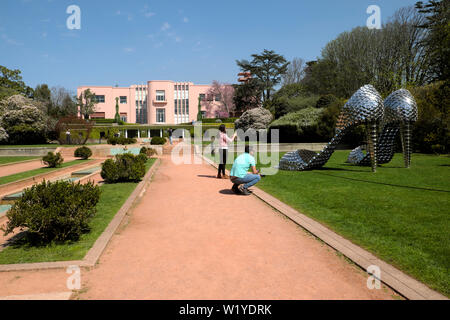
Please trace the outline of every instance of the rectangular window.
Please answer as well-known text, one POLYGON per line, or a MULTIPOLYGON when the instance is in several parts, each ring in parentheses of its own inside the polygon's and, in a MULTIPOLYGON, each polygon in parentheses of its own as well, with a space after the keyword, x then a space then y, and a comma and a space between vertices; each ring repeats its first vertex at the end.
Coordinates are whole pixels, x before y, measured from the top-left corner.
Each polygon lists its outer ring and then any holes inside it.
POLYGON ((215 101, 221 101, 221 94, 216 94, 215 97, 215 101))
POLYGON ((174 89, 176 92, 177 89, 177 85, 174 85, 174 89))
POLYGON ((120 104, 126 104, 127 102, 127 96, 120 96, 120 104))
POLYGON ((156 93, 156 101, 165 101, 165 91, 163 90, 157 90, 156 93))
POLYGON ((174 112, 176 116, 177 114, 177 110, 178 112, 177 107, 177 100, 174 100, 174 112))
POLYGON ((136 108, 140 107, 139 106, 139 101, 136 101, 136 108))
POLYGON ((189 114, 189 100, 186 100, 186 114, 189 114))
POLYGON ((207 94, 207 101, 213 101, 213 95, 211 94, 207 94))
POLYGON ((182 114, 185 114, 185 101, 183 98, 182 103, 182 114))
POLYGON ((165 109, 159 108, 157 108, 156 111, 156 122, 159 123, 165 123, 165 109))
POLYGON ((95 95, 95 101, 98 103, 104 103, 105 101, 105 96, 103 95, 95 95))
POLYGON ((200 94, 199 96, 201 101, 205 101, 205 94, 200 94))

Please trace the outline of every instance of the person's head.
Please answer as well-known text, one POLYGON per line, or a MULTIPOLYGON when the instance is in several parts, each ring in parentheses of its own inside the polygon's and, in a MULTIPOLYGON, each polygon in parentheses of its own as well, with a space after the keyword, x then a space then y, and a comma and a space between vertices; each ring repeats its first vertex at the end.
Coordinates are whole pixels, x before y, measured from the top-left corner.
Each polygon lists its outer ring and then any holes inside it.
POLYGON ((221 124, 219 127, 219 131, 223 133, 226 133, 226 128, 224 124, 221 124))

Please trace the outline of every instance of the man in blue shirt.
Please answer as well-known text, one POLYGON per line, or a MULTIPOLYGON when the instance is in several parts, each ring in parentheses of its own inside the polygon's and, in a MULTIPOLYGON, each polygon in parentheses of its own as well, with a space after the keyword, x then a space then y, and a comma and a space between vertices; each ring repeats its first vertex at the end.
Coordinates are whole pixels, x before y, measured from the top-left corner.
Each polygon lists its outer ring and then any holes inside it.
POLYGON ((261 178, 259 172, 256 168, 256 162, 253 156, 254 152, 250 147, 251 146, 245 145, 245 152, 236 158, 233 164, 232 168, 230 172, 230 179, 233 184, 232 191, 237 194, 242 194, 247 195, 251 194, 248 188, 256 184, 261 178), (253 174, 248 173, 248 171, 251 167, 253 174), (239 184, 243 184, 243 186, 239 188, 239 184))

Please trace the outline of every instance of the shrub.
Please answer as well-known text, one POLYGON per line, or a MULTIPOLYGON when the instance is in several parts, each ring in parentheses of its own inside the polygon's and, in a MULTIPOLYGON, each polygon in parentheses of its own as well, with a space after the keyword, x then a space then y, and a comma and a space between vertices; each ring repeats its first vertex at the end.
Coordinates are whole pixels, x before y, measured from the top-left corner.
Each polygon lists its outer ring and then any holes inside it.
POLYGON ((60 152, 56 153, 56 154, 52 152, 48 152, 48 154, 42 158, 42 160, 48 167, 52 168, 60 166, 63 162, 64 160, 62 157, 60 152))
POLYGON ((92 156, 92 152, 91 149, 85 146, 82 147, 78 148, 77 148, 74 153, 74 154, 75 157, 79 157, 85 160, 92 156))
POLYGON ((166 138, 162 137, 152 137, 150 143, 152 145, 164 145, 166 142, 166 138))
POLYGON ((63 181, 59 181, 53 182, 45 181, 25 190, 23 196, 18 200, 14 204, 7 214, 8 221, 6 228, 2 229, 6 235, 12 232, 16 228, 27 228, 26 238, 29 243, 46 243, 54 240, 56 241, 77 240, 81 234, 89 230, 88 221, 95 213, 95 206, 99 200, 100 190, 98 186, 94 186, 91 181, 85 184, 63 181))
POLYGON ((106 143, 114 145, 119 144, 123 145, 132 144, 136 143, 137 140, 134 138, 119 137, 109 136, 106 143))
POLYGON ((129 152, 124 154, 116 155, 114 160, 110 159, 106 160, 102 165, 101 176, 107 183, 112 183, 133 181, 135 182, 141 180, 145 173, 145 163, 147 159, 146 155, 141 155, 135 156, 129 152))
POLYGON ((152 148, 148 148, 144 146, 140 150, 140 154, 144 154, 148 157, 152 157, 153 155, 157 154, 156 150, 152 148))

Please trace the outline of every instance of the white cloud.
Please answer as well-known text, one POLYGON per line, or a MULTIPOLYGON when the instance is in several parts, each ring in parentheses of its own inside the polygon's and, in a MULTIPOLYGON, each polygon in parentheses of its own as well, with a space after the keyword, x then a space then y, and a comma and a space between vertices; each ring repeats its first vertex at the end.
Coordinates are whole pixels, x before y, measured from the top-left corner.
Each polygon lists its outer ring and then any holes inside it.
POLYGON ((116 15, 121 15, 121 11, 119 10, 117 10, 116 13, 116 15))
POLYGON ((128 14, 127 19, 128 21, 132 21, 133 19, 133 15, 132 14, 128 14))
POLYGON ((125 47, 123 50, 125 51, 123 52, 130 53, 135 51, 135 49, 130 47, 125 47))
POLYGON ((175 39, 176 42, 181 42, 182 39, 180 38, 182 37, 176 36, 175 39))
POLYGON ((170 25, 168 22, 164 22, 161 28, 162 31, 166 31, 166 30, 170 29, 171 26, 170 25))
POLYGON ((47 53, 43 54, 42 55, 43 58, 48 58, 49 56, 49 54, 47 53))
POLYGON ((155 44, 154 47, 155 48, 159 48, 163 46, 163 43, 161 42, 159 42, 155 44))
POLYGON ((153 12, 147 12, 143 15, 147 18, 149 18, 157 14, 153 12))
POLYGON ((184 17, 183 20, 184 23, 188 23, 189 21, 190 20, 186 17, 184 17))
POLYGON ((41 36, 43 37, 41 38, 46 38, 47 36, 47 32, 43 32, 41 36))

